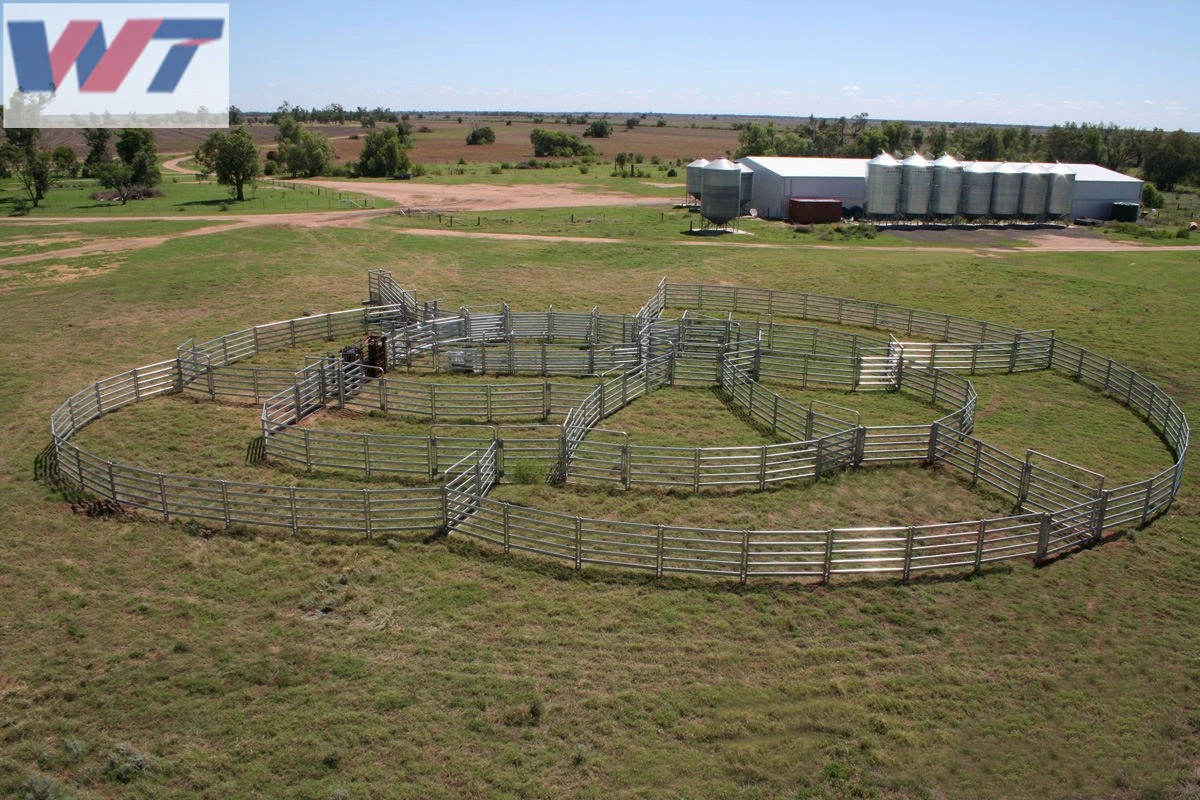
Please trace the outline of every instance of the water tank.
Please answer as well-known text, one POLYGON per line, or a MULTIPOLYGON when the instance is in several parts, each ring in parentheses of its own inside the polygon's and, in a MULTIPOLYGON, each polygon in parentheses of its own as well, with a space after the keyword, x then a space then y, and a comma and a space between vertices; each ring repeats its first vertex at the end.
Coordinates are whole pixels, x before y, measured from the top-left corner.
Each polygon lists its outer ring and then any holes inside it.
POLYGON ((911 217, 923 217, 928 215, 932 188, 933 174, 929 162, 919 154, 915 153, 901 162, 900 210, 903 215, 911 217))
POLYGON ((1140 204, 1136 202, 1129 202, 1120 201, 1112 203, 1112 219, 1119 222, 1128 222, 1135 223, 1138 221, 1140 213, 1140 204))
POLYGON ((1046 212, 1046 205, 1049 188, 1050 175, 1040 164, 1031 163, 1021 170, 1021 189, 1019 207, 1020 214, 1025 217, 1043 217, 1046 212))
POLYGON ((1012 217, 1018 213, 1022 179, 1020 173, 1014 165, 1007 163, 1001 163, 993 169, 993 180, 991 206, 991 215, 997 217, 1012 217))
POLYGON ((687 165, 686 170, 686 190, 688 194, 700 200, 702 189, 702 169, 710 163, 707 159, 699 158, 687 165))
POLYGON ((702 168, 701 215, 715 224, 722 225, 740 215, 740 203, 741 171, 739 166, 724 158, 719 158, 702 168))
POLYGON ((895 215, 899 210, 901 171, 899 163, 887 153, 883 153, 867 162, 867 182, 866 213, 871 216, 882 217, 895 215))
POLYGON ((953 216, 958 214, 964 182, 963 166, 949 154, 944 154, 932 163, 933 182, 930 203, 930 213, 941 216, 953 216))
POLYGON ((751 205, 754 173, 750 167, 742 163, 737 164, 741 172, 740 181, 740 215, 749 215, 751 205))
POLYGON ((1061 164, 1057 164, 1048 170, 1049 184, 1046 208, 1047 215, 1052 218, 1060 218, 1069 216, 1072 212, 1075 194, 1075 183, 1076 175, 1071 169, 1061 164))
POLYGON ((977 162, 963 169, 963 186, 959 214, 970 217, 979 217, 986 216, 990 210, 994 175, 987 165, 977 162))

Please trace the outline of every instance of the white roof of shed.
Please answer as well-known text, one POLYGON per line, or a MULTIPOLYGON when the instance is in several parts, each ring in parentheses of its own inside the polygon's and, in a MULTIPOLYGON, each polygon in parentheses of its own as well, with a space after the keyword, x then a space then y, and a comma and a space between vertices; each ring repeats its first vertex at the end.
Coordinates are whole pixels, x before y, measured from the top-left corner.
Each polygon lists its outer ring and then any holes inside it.
POLYGON ((824 177, 865 179, 867 172, 867 160, 854 158, 825 158, 752 156, 740 160, 755 169, 764 169, 783 177, 824 177))
MULTIPOLYGON (((868 160, 859 158, 827 158, 751 156, 739 160, 756 170, 764 170, 785 178, 866 178, 868 160)), ((1139 179, 1093 164, 1068 163, 1062 165, 1076 174, 1076 180, 1085 182, 1142 183, 1139 179)), ((963 162, 964 167, 991 171, 1005 162, 963 162)), ((1005 171, 1024 168, 1027 164, 1009 162, 1005 171)), ((1041 163, 1042 168, 1052 169, 1056 164, 1041 163)))

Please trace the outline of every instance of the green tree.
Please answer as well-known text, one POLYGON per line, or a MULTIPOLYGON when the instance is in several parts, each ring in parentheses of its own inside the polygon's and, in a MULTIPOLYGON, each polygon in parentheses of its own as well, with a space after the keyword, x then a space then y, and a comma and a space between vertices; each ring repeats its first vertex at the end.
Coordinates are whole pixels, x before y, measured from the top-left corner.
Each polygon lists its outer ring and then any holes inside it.
POLYGON ((154 133, 150 130, 139 128, 125 128, 118 132, 115 148, 121 161, 131 169, 131 181, 134 186, 149 188, 158 184, 161 178, 161 171, 157 163, 157 156, 154 133))
POLYGON ((902 154, 908 150, 912 141, 912 131, 904 121, 884 121, 881 126, 881 130, 885 143, 885 148, 889 153, 902 154))
POLYGON ((777 133, 773 122, 769 122, 765 125, 755 122, 751 122, 740 129, 738 136, 739 145, 734 154, 735 159, 750 156, 773 156, 778 155, 776 148, 777 133))
POLYGON ((947 148, 949 144, 949 133, 944 123, 933 129, 926 137, 925 143, 931 155, 935 157, 939 157, 947 152, 947 148))
POLYGON ((34 207, 38 207, 51 187, 53 164, 50 153, 39 148, 41 140, 41 130, 37 128, 7 128, 5 132, 7 141, 3 144, 3 154, 0 158, 5 162, 5 171, 16 177, 24 194, 34 207))
POLYGON ((493 129, 489 126, 474 127, 466 138, 466 145, 473 145, 494 144, 496 137, 493 129))
POLYGON ((1200 174, 1200 139, 1181 129, 1163 137, 1146 159, 1143 168, 1144 176, 1162 190, 1170 191, 1179 183, 1184 182, 1200 174))
POLYGON ((613 125, 606 120, 595 120, 589 124, 583 133, 583 137, 598 138, 607 138, 611 136, 613 132, 613 125))
POLYGON ((76 154, 71 147, 63 145, 54 149, 51 154, 54 171, 60 176, 64 178, 73 178, 77 177, 79 170, 79 165, 76 154))
POLYGON ((258 150, 248 129, 243 125, 228 133, 214 130, 195 152, 195 157, 205 170, 215 174, 219 183, 231 187, 237 201, 244 201, 244 186, 246 182, 251 181, 260 173, 260 166, 258 150))
POLYGON ((279 113, 277 117, 278 132, 276 138, 278 145, 277 159, 292 177, 310 177, 323 174, 328 168, 333 159, 333 149, 327 137, 320 133, 303 128, 292 114, 279 113))
POLYGON ((92 167, 92 174, 102 187, 116 192, 123 205, 127 204, 129 198, 138 187, 133 180, 133 168, 121 160, 111 160, 92 167))
POLYGON ((531 133, 530 138, 533 145, 535 157, 566 157, 595 155, 595 149, 590 145, 583 143, 579 137, 568 133, 536 128, 531 133))
POLYGON ((104 128, 82 128, 82 134, 89 151, 84 159, 83 172, 84 176, 90 176, 91 170, 94 166, 108 161, 111 157, 109 150, 109 145, 112 133, 110 129, 104 128))
POLYGON ((370 177, 383 177, 411 171, 412 165, 399 132, 396 128, 375 129, 365 137, 358 168, 360 174, 370 177))

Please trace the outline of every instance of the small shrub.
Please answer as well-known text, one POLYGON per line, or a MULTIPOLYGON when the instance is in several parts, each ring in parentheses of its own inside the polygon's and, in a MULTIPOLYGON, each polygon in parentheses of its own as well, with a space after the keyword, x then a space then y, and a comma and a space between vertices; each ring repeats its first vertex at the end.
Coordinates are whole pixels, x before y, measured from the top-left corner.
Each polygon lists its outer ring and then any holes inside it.
POLYGON ((498 175, 503 173, 502 167, 496 165, 492 165, 489 169, 490 174, 494 175, 498 175))
POLYGON ((103 768, 103 774, 110 779, 123 783, 130 783, 154 771, 154 759, 151 755, 138 751, 130 743, 118 743, 108 755, 103 768))
POLYGON ((542 483, 546 481, 548 473, 546 466, 540 462, 529 460, 524 460, 516 462, 512 469, 512 478, 515 483, 523 485, 530 485, 542 483))
POLYGON ((457 163, 461 166, 465 165, 468 163, 464 156, 460 156, 457 163))
POLYGON ((678 173, 675 167, 670 167, 667 172, 667 176, 672 178, 677 177, 678 173))
POLYGON ((24 790, 21 796, 23 800, 70 800, 75 796, 53 780, 42 776, 30 776, 25 783, 24 790))
POLYGON ((1160 209, 1164 207, 1165 203, 1165 199, 1163 195, 1151 181, 1144 184, 1142 195, 1142 203, 1145 207, 1155 209, 1160 209))
MULTIPOLYGON (((578 168, 580 173, 585 175, 589 173, 590 169, 587 164, 581 164, 578 168)), ((1185 230, 1186 233, 1186 229, 1185 230)))
POLYGON ((1191 229, 1185 226, 1178 229, 1175 234, 1175 238, 1182 239, 1186 239, 1190 238, 1191 229))

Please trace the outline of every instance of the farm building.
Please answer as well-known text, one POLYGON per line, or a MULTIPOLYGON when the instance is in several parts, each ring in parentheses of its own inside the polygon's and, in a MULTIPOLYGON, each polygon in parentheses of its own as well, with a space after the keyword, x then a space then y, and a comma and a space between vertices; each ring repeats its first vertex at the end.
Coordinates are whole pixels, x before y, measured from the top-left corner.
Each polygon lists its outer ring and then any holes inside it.
POLYGON ((1143 181, 1093 164, 1003 164, 995 162, 957 162, 947 156, 930 163, 919 157, 899 161, 878 159, 767 157, 743 157, 739 163, 753 170, 749 207, 762 217, 781 219, 789 217, 789 201, 794 198, 838 200, 846 210, 868 210, 868 169, 884 181, 883 197, 891 187, 885 183, 894 176, 896 189, 895 208, 888 208, 884 215, 905 212, 912 216, 923 216, 912 211, 923 201, 930 204, 930 214, 947 205, 945 193, 939 198, 937 181, 940 175, 949 174, 961 168, 967 185, 963 185, 962 203, 974 203, 967 197, 986 176, 987 194, 991 200, 994 182, 1001 185, 1001 195, 995 199, 1003 217, 1012 207, 1025 216, 1029 210, 1019 201, 1029 196, 1020 191, 1029 184, 1045 194, 1034 194, 1052 204, 1058 200, 1053 181, 1072 177, 1073 189, 1061 211, 1049 215, 1076 218, 1112 219, 1114 203, 1140 203, 1143 181), (930 190, 916 193, 903 192, 901 173, 922 175, 926 169, 935 174, 930 190), (1017 194, 1010 197, 1006 190, 1010 185, 1017 194))

